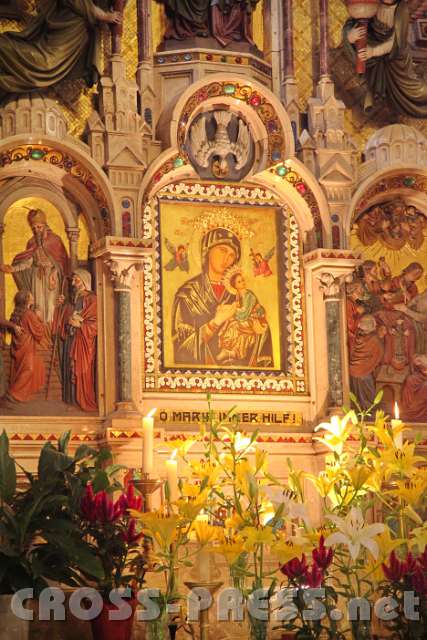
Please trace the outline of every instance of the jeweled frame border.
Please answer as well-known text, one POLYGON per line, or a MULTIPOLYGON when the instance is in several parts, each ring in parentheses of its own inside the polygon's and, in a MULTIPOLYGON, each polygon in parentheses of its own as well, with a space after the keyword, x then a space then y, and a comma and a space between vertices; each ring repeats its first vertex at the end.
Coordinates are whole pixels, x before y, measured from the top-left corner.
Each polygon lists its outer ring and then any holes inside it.
POLYGON ((159 191, 144 209, 144 232, 152 238, 152 254, 143 257, 143 276, 144 342, 143 347, 144 369, 143 392, 213 392, 250 394, 307 395, 308 387, 305 352, 303 279, 302 272, 302 248, 298 225, 294 216, 287 205, 280 203, 274 194, 268 190, 258 186, 192 182, 188 181, 168 185, 159 191), (239 206, 269 206, 282 210, 285 220, 282 226, 284 236, 283 257, 287 265, 287 290, 281 290, 282 304, 287 303, 282 315, 287 316, 288 332, 288 370, 284 372, 263 372, 183 369, 161 371, 162 355, 161 343, 162 339, 160 253, 160 209, 159 202, 170 201, 239 206))

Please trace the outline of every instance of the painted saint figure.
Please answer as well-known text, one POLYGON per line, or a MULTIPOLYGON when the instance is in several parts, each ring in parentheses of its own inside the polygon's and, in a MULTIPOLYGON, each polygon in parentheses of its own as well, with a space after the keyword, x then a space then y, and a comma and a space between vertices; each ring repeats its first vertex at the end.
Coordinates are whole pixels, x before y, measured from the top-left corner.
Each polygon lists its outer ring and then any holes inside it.
POLYGON ((34 395, 43 389, 46 381, 45 367, 41 357, 38 352, 39 347, 48 348, 47 328, 41 319, 39 314, 33 309, 34 298, 31 292, 23 290, 18 292, 15 297, 15 307, 10 321, 22 330, 13 336, 11 348, 11 356, 12 362, 9 386, 7 392, 6 399, 13 402, 25 402, 31 400, 34 395))
MULTIPOLYGON (((191 366, 220 364, 217 358, 221 351, 220 332, 225 323, 232 320, 239 306, 235 294, 227 290, 224 283, 224 277, 228 269, 238 263, 241 257, 241 246, 238 237, 230 230, 223 228, 213 228, 203 236, 201 244, 201 256, 202 270, 200 274, 190 279, 181 286, 175 295, 172 313, 172 326, 175 364, 191 366)), ((255 350, 241 359, 235 359, 231 365, 238 366, 269 367, 273 364, 271 335, 268 326, 255 350)))
POLYGON ((45 213, 39 209, 29 211, 27 220, 33 232, 33 236, 28 242, 25 250, 15 256, 11 265, 1 265, 0 270, 6 273, 11 273, 19 290, 31 291, 36 309, 40 310, 42 322, 51 323, 54 315, 56 302, 61 291, 63 279, 69 273, 69 260, 67 252, 61 238, 49 228, 45 213))
MULTIPOLYGON (((376 15, 368 24, 368 47, 359 52, 359 58, 366 61, 366 77, 368 88, 368 93, 365 99, 365 109, 370 109, 378 98, 386 100, 396 110, 411 117, 422 118, 427 118, 427 81, 416 74, 410 50, 408 33, 410 18, 408 3, 404 0, 380 0, 380 5, 376 15)), ((355 59, 356 54, 355 43, 364 36, 364 27, 360 26, 354 19, 350 19, 344 27, 344 40, 347 52, 355 59)))
MULTIPOLYGON (((245 279, 241 270, 238 268, 233 270, 230 276, 225 278, 225 285, 227 289, 236 295, 237 308, 232 319, 225 323, 219 332, 219 343, 221 350, 216 359, 221 363, 243 361, 249 357, 249 365, 262 366, 262 361, 258 356, 259 343, 263 341, 264 335, 268 330, 265 308, 260 305, 255 293, 247 288, 245 279)), ((271 359, 269 355, 267 360, 270 364, 271 359)))
MULTIPOLYGON (((89 412, 97 411, 95 374, 96 358, 97 324, 97 297, 91 290, 91 274, 83 269, 77 269, 73 272, 71 281, 73 292, 72 301, 64 306, 58 307, 53 330, 58 333, 60 340, 62 387, 63 401, 69 404, 77 405, 83 410, 89 412)), ((64 305, 65 301, 64 296, 59 296, 59 305, 64 305)))
POLYGON ((92 86, 99 76, 100 60, 100 46, 97 27, 98 21, 116 24, 121 21, 121 13, 104 11, 89 0, 45 0, 38 3, 38 13, 22 32, 8 32, 0 35, 0 98, 7 94, 21 94, 50 87, 66 79, 85 79, 88 85, 92 86))

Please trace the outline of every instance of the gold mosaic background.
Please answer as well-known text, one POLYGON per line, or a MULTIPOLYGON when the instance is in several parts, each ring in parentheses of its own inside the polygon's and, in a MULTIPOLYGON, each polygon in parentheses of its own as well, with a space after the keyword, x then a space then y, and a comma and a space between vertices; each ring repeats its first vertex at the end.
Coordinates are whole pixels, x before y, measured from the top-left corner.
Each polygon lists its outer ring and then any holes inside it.
MULTIPOLYGON (((301 109, 305 111, 308 98, 313 95, 313 72, 315 75, 318 65, 319 25, 318 4, 317 0, 294 0, 295 55, 297 80, 299 88, 301 109)), ((56 92, 52 92, 51 97, 57 100, 60 94, 64 112, 68 123, 70 135, 79 137, 83 134, 87 119, 93 107, 94 89, 89 90, 78 83, 67 83, 57 88, 56 92)), ((125 12, 123 44, 124 56, 126 60, 128 77, 133 78, 137 67, 136 6, 135 0, 129 0, 125 12)), ((347 129, 361 150, 369 137, 379 125, 368 121, 354 110, 346 109, 346 123, 347 129)), ((329 0, 330 44, 333 49, 341 42, 341 28, 347 17, 347 13, 342 0, 329 0)), ((154 51, 161 42, 166 23, 163 6, 157 0, 152 0, 153 45, 154 51)), ((258 47, 262 49, 264 40, 263 27, 263 0, 258 3, 254 18, 254 38, 258 47)), ((415 126, 427 135, 427 121, 401 117, 400 122, 415 126)), ((10 29, 18 29, 18 24, 10 21, 0 21, 0 32, 10 29)), ((105 29, 103 39, 104 47, 107 54, 109 45, 108 31, 105 29)), ((37 0, 30 0, 35 4, 37 0)))

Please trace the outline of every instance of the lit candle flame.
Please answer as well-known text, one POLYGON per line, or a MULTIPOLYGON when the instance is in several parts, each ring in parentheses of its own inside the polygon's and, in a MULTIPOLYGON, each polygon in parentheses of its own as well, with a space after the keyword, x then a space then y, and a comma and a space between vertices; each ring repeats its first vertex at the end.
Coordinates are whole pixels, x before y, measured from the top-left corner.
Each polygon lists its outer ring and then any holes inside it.
POLYGON ((170 458, 171 460, 175 460, 178 452, 178 449, 174 449, 172 453, 170 458))
POLYGON ((157 408, 153 408, 147 415, 147 417, 152 418, 155 414, 157 410, 157 408))
POLYGON ((397 401, 394 404, 394 411, 395 419, 398 420, 399 420, 400 416, 399 409, 397 401))

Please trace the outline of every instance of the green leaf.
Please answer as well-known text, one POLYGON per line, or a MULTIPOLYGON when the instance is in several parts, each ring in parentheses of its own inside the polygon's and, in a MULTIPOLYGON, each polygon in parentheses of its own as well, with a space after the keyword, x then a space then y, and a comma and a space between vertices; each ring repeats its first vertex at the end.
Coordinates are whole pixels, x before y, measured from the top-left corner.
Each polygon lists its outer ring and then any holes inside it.
POLYGON ((95 475, 92 482, 93 488, 94 493, 108 489, 110 485, 110 481, 107 473, 103 470, 98 470, 95 475))
POLYGON ((111 450, 105 447, 100 450, 96 459, 96 468, 99 469, 108 462, 112 460, 112 455, 111 450))
POLYGON ((58 451, 62 452, 62 453, 66 454, 68 446, 71 436, 71 431, 68 431, 60 436, 58 443, 58 451))
POLYGON ((57 547, 70 559, 77 569, 98 579, 103 579, 105 575, 101 560, 95 554, 87 543, 83 541, 76 541, 73 537, 63 533, 54 532, 55 534, 49 533, 45 535, 46 540, 52 545, 57 547))
POLYGON ((82 444, 77 449, 74 456, 74 462, 76 463, 81 461, 85 459, 86 458, 93 457, 98 453, 93 448, 86 445, 82 444))
POLYGON ((15 463, 9 454, 9 441, 5 430, 0 437, 0 498, 6 502, 11 501, 16 491, 16 470, 15 463))
POLYGON ((54 448, 51 443, 47 443, 42 449, 40 455, 38 469, 38 477, 43 480, 51 477, 58 472, 62 472, 73 466, 74 462, 72 459, 54 448))

